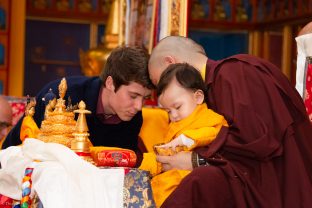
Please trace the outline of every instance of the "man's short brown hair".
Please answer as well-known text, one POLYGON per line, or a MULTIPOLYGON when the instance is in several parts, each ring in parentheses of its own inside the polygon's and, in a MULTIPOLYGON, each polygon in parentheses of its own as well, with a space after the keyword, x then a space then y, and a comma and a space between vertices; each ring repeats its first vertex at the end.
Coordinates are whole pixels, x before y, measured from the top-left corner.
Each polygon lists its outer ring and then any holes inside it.
POLYGON ((154 86, 149 78, 148 69, 147 70, 148 64, 149 56, 147 52, 143 48, 135 47, 124 46, 122 47, 118 47, 112 51, 108 58, 103 70, 100 75, 100 77, 105 87, 105 82, 108 76, 112 76, 115 88, 115 91, 117 91, 121 85, 129 85, 130 82, 135 82, 147 88, 152 89, 154 86))

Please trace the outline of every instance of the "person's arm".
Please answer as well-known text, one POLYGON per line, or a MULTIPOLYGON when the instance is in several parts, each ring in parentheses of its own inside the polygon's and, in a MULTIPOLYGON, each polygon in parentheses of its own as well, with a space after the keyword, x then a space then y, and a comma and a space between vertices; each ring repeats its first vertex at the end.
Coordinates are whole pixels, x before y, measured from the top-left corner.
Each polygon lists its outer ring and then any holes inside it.
MULTIPOLYGON (((268 63, 260 63, 258 59, 252 60, 253 64, 233 59, 227 63, 223 64, 215 76, 215 80, 209 88, 208 95, 209 100, 208 105, 214 110, 225 117, 229 124, 229 128, 221 134, 219 133, 216 140, 211 143, 208 148, 200 148, 197 152, 209 162, 210 158, 221 149, 225 152, 246 158, 256 158, 260 160, 269 158, 279 153, 280 144, 287 127, 291 125, 292 119, 283 99, 280 88, 276 84, 276 79, 272 76, 279 76, 275 71, 279 69, 268 63)), ((174 157, 182 157, 173 159, 163 158, 157 160, 170 165, 166 167, 175 168, 178 166, 185 166, 190 167, 191 161, 190 154, 184 164, 182 159, 184 156, 178 154, 174 157), (179 164, 173 164, 174 161, 179 161, 179 164)), ((281 76, 278 78, 281 83, 286 82, 286 78, 281 76)))
POLYGON ((216 137, 221 127, 221 125, 217 127, 204 127, 195 129, 191 129, 183 131, 182 134, 181 134, 169 142, 165 144, 159 146, 159 147, 164 148, 169 148, 174 149, 179 146, 185 146, 188 150, 192 150, 197 147, 202 147, 206 146, 212 142, 216 137))
MULTIPOLYGON (((262 61, 256 58, 243 56, 241 57, 247 61, 242 61, 234 58, 229 60, 221 65, 215 75, 215 80, 209 88, 208 93, 208 105, 218 113, 224 116, 228 122, 229 126, 228 132, 220 139, 223 143, 222 148, 226 151, 243 157, 263 159, 277 153, 281 145, 279 140, 282 139, 286 128, 290 125, 290 116, 280 91, 279 86, 276 85, 276 79, 273 74, 279 69, 272 64, 262 61)), ((218 145, 212 144, 209 151, 201 155, 207 158, 211 157, 213 152, 217 152, 220 148, 218 145)), ((280 79, 286 80, 286 77, 281 76, 280 79)))

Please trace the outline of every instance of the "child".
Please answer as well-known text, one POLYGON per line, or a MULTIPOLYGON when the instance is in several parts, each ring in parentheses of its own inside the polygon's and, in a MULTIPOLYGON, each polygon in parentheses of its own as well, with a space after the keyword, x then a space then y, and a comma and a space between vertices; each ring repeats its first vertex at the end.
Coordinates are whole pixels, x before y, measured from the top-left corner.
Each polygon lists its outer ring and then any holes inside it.
MULTIPOLYGON (((162 74, 157 87, 157 92, 160 104, 168 113, 170 121, 167 132, 164 138, 166 144, 156 147, 156 153, 164 155, 170 155, 174 154, 181 149, 187 151, 194 149, 195 147, 206 146, 215 139, 222 126, 228 126, 224 117, 207 108, 205 101, 205 84, 199 72, 193 67, 185 63, 183 64, 172 64, 162 74)), ((164 201, 177 186, 180 182, 190 171, 186 170, 170 170, 161 174, 161 165, 156 163, 156 155, 151 152, 144 154, 144 158, 140 168, 151 172, 154 177, 151 181, 154 197, 157 207, 160 207, 164 201)))

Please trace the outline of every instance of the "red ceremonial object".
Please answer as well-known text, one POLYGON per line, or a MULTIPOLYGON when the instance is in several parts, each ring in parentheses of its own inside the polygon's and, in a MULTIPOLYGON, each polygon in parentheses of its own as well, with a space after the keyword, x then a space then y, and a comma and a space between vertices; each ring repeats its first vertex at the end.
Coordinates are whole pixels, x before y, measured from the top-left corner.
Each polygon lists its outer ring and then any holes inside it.
POLYGON ((304 102, 306 109, 307 112, 310 120, 312 123, 312 63, 311 63, 308 61, 307 60, 306 67, 306 76, 305 85, 304 102))
POLYGON ((136 159, 137 159, 136 155, 134 151, 129 150, 115 149, 117 150, 112 149, 110 150, 102 150, 97 153, 93 158, 97 164, 97 166, 119 167, 134 167, 136 164, 136 159))
POLYGON ((0 207, 3 208, 12 208, 13 206, 13 199, 10 198, 6 196, 0 194, 0 207))

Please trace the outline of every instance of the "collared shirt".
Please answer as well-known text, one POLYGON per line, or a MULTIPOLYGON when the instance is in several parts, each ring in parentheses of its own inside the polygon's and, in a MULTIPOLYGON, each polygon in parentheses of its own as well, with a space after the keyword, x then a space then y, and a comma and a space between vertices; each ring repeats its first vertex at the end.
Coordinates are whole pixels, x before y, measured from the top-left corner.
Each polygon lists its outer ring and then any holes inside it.
POLYGON ((103 87, 101 87, 100 90, 98 97, 97 105, 96 110, 96 115, 99 120, 104 124, 117 124, 121 122, 122 121, 116 114, 114 115, 108 115, 104 113, 104 108, 102 100, 102 97, 103 87))

